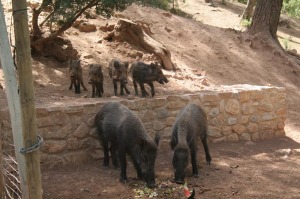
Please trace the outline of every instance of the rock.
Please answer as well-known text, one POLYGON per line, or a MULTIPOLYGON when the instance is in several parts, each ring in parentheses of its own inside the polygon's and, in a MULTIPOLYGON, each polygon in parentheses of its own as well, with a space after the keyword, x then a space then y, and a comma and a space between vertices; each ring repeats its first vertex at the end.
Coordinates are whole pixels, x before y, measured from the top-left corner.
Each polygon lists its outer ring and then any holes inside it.
POLYGON ((290 155, 292 150, 290 149, 279 149, 275 151, 275 155, 278 156, 286 156, 290 155))
POLYGON ((86 22, 82 23, 79 25, 79 31, 84 32, 95 32, 96 30, 96 26, 94 24, 84 23, 86 22))

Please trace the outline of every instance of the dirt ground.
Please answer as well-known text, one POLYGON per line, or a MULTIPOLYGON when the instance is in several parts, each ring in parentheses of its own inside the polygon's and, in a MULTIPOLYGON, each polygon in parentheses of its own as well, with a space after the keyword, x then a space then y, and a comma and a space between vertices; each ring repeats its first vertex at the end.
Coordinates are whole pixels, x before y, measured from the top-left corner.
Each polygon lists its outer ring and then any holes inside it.
MULTIPOLYGON (((250 41, 242 32, 245 28, 239 26, 240 16, 243 10, 243 5, 229 2, 224 5, 219 1, 214 1, 217 7, 212 7, 202 1, 194 0, 189 0, 184 3, 180 1, 180 9, 192 15, 192 19, 183 18, 175 15, 165 15, 166 11, 154 8, 131 6, 121 14, 128 18, 148 23, 153 33, 152 37, 166 46, 171 52, 172 60, 176 65, 178 71, 164 71, 170 82, 164 85, 155 84, 157 96, 175 93, 191 93, 224 85, 243 84, 280 86, 287 88, 288 112, 285 129, 286 137, 256 142, 245 142, 208 144, 210 149, 213 160, 211 165, 207 165, 204 161, 202 146, 199 147, 199 158, 200 178, 191 177, 191 164, 188 169, 189 176, 187 180, 190 190, 194 188, 196 192, 196 198, 288 198, 300 198, 300 151, 300 126, 299 121, 300 113, 300 65, 294 58, 280 52, 264 42, 257 40, 250 41)), ((129 183, 125 185, 118 182, 119 171, 111 168, 105 170, 102 166, 102 160, 89 162, 79 165, 70 165, 58 168, 47 168, 42 165, 43 198, 52 199, 137 198, 184 198, 182 186, 173 183, 173 170, 171 164, 172 152, 167 143, 160 146, 156 162, 157 188, 153 189, 147 189, 142 182, 136 179, 136 175, 132 164, 128 162, 129 183)), ((101 25, 117 23, 117 17, 108 20, 100 17, 93 19, 83 19, 97 26, 97 32, 83 33, 74 28, 69 29, 63 37, 70 39, 81 56, 83 65, 84 81, 87 82, 88 76, 87 64, 97 62, 106 65, 114 56, 131 62, 137 59, 129 56, 135 49, 127 45, 101 40, 107 33, 98 30, 101 25)), ((79 103, 91 96, 91 88, 78 95, 68 89, 68 83, 66 63, 61 63, 47 57, 33 58, 36 104, 49 105, 58 101, 67 103, 70 101, 79 103)), ((288 49, 294 49, 300 52, 300 25, 299 21, 289 19, 289 25, 279 26, 278 36, 283 41, 288 38, 288 49)), ((104 96, 110 98, 113 94, 113 86, 104 67, 104 96)), ((0 67, 0 82, 4 89, 0 89, 0 107, 7 106, 3 73, 0 67)), ((133 86, 129 83, 129 89, 133 92, 133 86)), ((7 18, 12 14, 6 14, 7 18)))

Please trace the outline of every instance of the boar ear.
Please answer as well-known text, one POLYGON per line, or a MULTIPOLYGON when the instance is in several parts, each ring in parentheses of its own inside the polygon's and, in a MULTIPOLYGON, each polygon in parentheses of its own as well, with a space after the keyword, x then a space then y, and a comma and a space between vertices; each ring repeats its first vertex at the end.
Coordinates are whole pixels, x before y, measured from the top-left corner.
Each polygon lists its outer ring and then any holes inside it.
POLYGON ((127 70, 129 66, 129 62, 127 60, 125 63, 125 67, 127 70))
POLYGON ((118 71, 120 69, 120 65, 119 62, 115 61, 114 62, 114 66, 118 71))
POLYGON ((157 145, 158 145, 160 140, 160 136, 159 133, 156 133, 154 140, 156 144, 157 145))

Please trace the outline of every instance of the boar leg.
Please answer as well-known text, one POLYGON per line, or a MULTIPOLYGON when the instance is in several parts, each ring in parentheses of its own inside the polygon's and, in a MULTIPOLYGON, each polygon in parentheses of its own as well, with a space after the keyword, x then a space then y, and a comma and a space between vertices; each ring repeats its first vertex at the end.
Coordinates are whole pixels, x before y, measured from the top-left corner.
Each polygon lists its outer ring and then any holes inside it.
POLYGON ((196 156, 196 151, 197 150, 193 149, 191 151, 191 160, 193 173, 194 177, 199 177, 199 175, 196 156))
POLYGON ((127 94, 130 94, 130 92, 127 87, 125 83, 124 86, 124 88, 127 94))
POLYGON ((119 160, 121 171, 120 178, 120 182, 125 183, 127 182, 127 176, 126 171, 127 167, 126 162, 126 154, 124 149, 120 149, 120 147, 118 151, 119 160))
POLYGON ((104 157, 103 166, 106 168, 108 168, 109 162, 109 156, 108 145, 108 141, 102 138, 103 149, 104 153, 104 157))
POLYGON ((117 80, 114 79, 113 81, 114 89, 115 96, 117 96, 117 80))
POLYGON ((100 89, 101 97, 104 92, 103 86, 103 82, 101 82, 99 86, 100 86, 100 89))
POLYGON ((151 92, 152 98, 155 94, 154 86, 152 82, 148 83, 148 85, 149 85, 151 89, 151 92))
POLYGON ((80 92, 80 83, 78 79, 75 80, 75 86, 74 84, 75 89, 75 93, 79 94, 80 92))
POLYGON ((96 84, 92 83, 92 98, 96 97, 95 96, 95 85, 96 84))
POLYGON ((142 95, 142 97, 146 97, 148 95, 147 91, 146 91, 143 83, 139 83, 141 89, 142 95))
POLYGON ((141 180, 143 180, 143 176, 141 168, 139 164, 138 163, 137 159, 134 157, 132 157, 133 163, 137 173, 137 177, 141 180))
POLYGON ((210 164, 212 159, 209 152, 207 141, 206 136, 202 138, 201 139, 204 149, 206 156, 206 161, 209 165, 210 164))
POLYGON ((86 92, 87 90, 87 89, 83 83, 83 80, 81 78, 80 83, 84 89, 86 92))
POLYGON ((75 88, 75 85, 74 80, 75 79, 71 78, 71 84, 70 82, 69 90, 71 90, 73 86, 73 83, 75 88))
POLYGON ((138 90, 136 81, 133 81, 135 91, 135 95, 138 96, 138 90))
POLYGON ((120 83, 120 95, 123 96, 124 94, 124 83, 120 83))
POLYGON ((96 89, 96 94, 98 97, 102 97, 101 84, 102 83, 98 83, 95 85, 96 89))
POLYGON ((115 169, 117 169, 119 166, 117 159, 117 151, 115 145, 112 144, 110 149, 112 161, 112 163, 115 169))

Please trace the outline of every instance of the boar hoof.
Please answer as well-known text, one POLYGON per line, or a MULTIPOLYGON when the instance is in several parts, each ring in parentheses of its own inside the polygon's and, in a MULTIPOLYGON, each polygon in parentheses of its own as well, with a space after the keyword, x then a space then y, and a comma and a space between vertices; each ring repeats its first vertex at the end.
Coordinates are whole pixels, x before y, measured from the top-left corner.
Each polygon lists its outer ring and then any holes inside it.
POLYGON ((120 178, 119 181, 124 184, 126 184, 128 182, 127 179, 120 178))
POLYGON ((175 178, 175 183, 180 184, 184 184, 184 180, 176 180, 175 178))
POLYGON ((197 173, 193 174, 194 177, 199 178, 199 174, 197 173))

